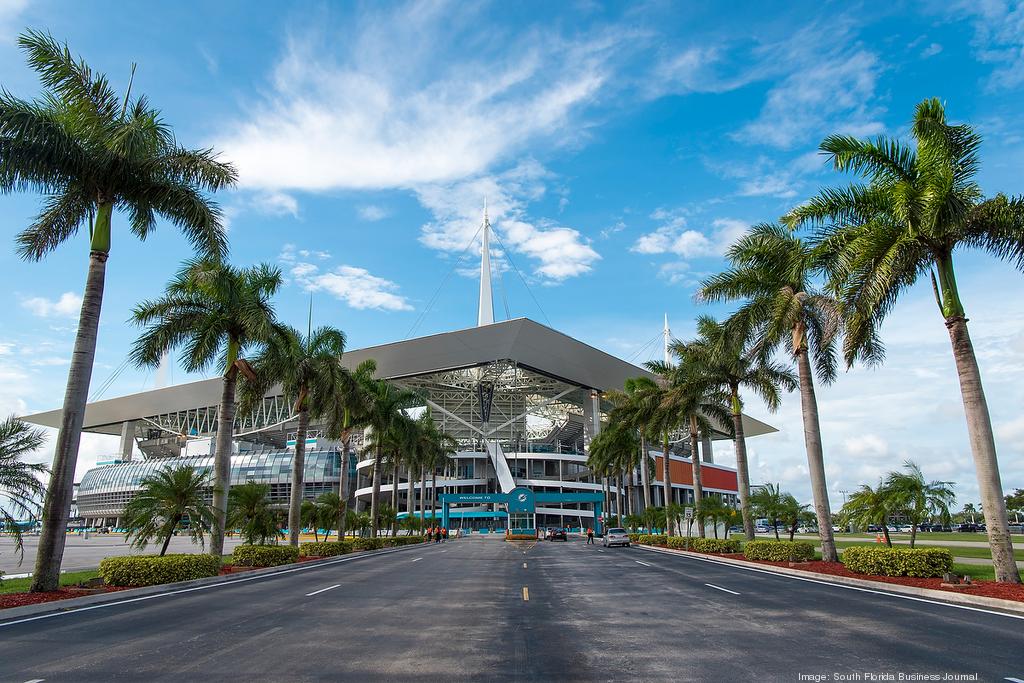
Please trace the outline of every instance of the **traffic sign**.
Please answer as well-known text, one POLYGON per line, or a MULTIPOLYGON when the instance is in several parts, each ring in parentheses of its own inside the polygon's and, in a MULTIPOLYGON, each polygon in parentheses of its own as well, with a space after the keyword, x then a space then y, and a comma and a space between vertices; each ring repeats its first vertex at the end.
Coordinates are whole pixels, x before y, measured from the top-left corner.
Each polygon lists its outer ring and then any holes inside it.
POLYGON ((687 507, 686 506, 684 516, 685 514, 685 519, 690 520, 694 519, 693 518, 694 508, 692 507, 687 507))

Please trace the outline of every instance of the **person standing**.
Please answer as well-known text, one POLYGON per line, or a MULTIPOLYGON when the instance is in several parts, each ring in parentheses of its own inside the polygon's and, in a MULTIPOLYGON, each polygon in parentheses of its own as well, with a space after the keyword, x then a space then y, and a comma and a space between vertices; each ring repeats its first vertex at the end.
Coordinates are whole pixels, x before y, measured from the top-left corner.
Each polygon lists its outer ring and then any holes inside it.
POLYGON ((594 532, 592 528, 588 527, 587 530, 587 544, 594 544, 594 532))

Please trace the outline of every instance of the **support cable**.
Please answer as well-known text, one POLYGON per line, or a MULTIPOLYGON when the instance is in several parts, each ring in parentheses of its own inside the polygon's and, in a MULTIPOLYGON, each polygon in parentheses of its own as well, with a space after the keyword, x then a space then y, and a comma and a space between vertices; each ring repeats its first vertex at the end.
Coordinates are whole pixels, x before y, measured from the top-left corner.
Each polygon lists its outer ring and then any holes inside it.
POLYGON ((472 247, 483 228, 483 223, 481 225, 462 251, 458 259, 453 264, 441 281, 429 300, 427 305, 411 326, 404 339, 409 339, 423 321, 432 308, 444 286, 464 260, 468 251, 472 247))
POLYGON ((506 258, 524 285, 531 298, 541 313, 549 327, 552 326, 551 322, 543 308, 540 304, 526 280, 512 259, 510 250, 504 244, 497 232, 494 230, 493 234, 502 248, 506 258))

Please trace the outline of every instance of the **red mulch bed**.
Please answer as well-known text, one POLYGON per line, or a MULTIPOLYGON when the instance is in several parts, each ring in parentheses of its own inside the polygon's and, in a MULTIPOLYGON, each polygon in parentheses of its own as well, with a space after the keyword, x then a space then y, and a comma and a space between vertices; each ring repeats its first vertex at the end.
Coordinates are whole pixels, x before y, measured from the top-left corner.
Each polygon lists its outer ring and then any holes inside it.
POLYGON ((971 587, 963 588, 948 588, 942 586, 943 578, 890 577, 858 574, 849 570, 841 563, 814 561, 797 563, 790 567, 791 563, 747 560, 742 553, 726 554, 700 553, 716 557, 724 557, 743 561, 753 564, 768 565, 795 569, 808 572, 868 580, 878 582, 958 593, 1024 602, 1024 585, 1000 583, 993 581, 978 580, 973 582, 971 587))
POLYGON ((86 589, 71 587, 62 588, 56 591, 35 593, 25 592, 0 594, 0 610, 10 608, 43 603, 66 599, 82 597, 99 593, 119 591, 128 589, 124 587, 104 586, 98 589, 86 589))

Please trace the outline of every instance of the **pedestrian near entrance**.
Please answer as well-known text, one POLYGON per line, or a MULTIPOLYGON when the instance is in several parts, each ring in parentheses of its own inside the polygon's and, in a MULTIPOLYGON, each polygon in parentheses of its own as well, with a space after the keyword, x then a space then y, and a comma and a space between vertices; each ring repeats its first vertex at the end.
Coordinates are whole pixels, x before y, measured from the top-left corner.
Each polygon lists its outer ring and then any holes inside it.
POLYGON ((448 537, 448 530, 446 527, 442 527, 441 536, 442 543, 446 541, 448 537))
POLYGON ((594 533, 593 529, 588 527, 587 530, 587 544, 594 544, 594 533))

